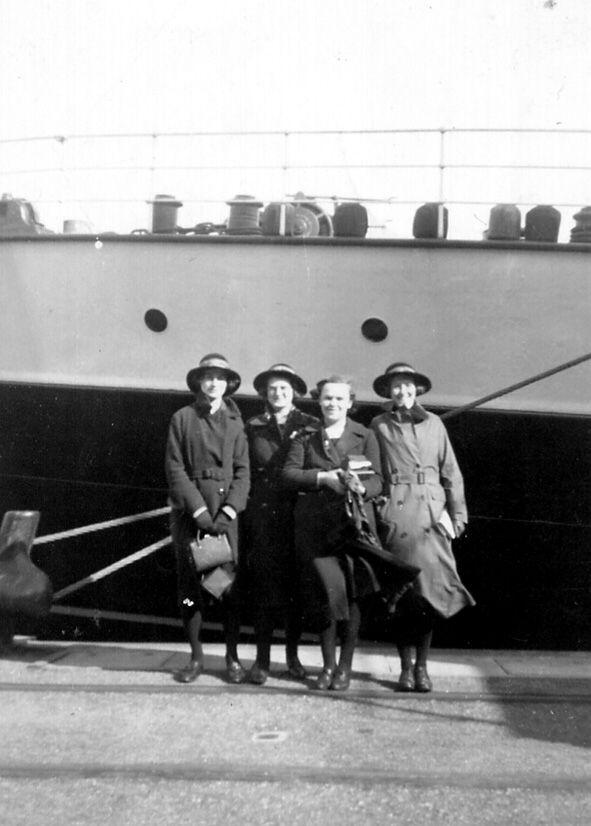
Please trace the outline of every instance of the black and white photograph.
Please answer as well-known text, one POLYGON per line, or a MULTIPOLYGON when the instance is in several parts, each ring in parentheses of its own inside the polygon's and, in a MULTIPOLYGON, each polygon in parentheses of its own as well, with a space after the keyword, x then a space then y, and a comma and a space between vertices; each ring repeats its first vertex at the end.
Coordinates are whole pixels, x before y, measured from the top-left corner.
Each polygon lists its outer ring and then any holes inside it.
POLYGON ((217 5, 191 0, 0 0, 0 803, 0 822, 12 826, 323 826, 591 823, 591 117, 586 87, 591 70, 591 4, 586 0, 232 0, 217 5))

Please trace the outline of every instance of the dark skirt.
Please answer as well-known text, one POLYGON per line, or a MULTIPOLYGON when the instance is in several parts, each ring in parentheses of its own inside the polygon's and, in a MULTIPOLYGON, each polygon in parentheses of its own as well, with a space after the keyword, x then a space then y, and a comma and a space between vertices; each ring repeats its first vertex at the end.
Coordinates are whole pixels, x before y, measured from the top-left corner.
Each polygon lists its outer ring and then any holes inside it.
POLYGON ((298 567, 296 563, 293 539, 294 528, 293 521, 294 497, 271 492, 266 496, 257 495, 256 490, 244 516, 244 531, 243 556, 241 562, 249 602, 257 608, 282 611, 297 604, 299 591, 298 578, 298 567))

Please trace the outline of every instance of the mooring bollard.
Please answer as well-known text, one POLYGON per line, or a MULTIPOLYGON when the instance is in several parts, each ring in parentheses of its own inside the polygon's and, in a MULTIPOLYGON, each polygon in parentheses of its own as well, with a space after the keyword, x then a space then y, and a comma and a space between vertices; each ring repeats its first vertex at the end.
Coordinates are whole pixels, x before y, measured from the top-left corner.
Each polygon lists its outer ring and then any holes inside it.
POLYGON ((10 647, 14 632, 14 621, 19 615, 35 619, 45 616, 49 613, 52 600, 52 586, 46 574, 34 565, 30 558, 30 552, 35 537, 40 515, 38 511, 8 511, 4 515, 0 529, 0 647, 10 647))

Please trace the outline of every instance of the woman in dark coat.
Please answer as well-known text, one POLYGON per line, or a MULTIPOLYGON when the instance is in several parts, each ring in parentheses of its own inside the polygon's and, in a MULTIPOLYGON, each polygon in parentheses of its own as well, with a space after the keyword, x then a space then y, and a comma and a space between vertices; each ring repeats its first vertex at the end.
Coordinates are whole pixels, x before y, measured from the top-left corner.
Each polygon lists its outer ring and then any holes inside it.
MULTIPOLYGON (((242 420, 238 408, 229 397, 240 386, 240 376, 230 368, 224 356, 215 353, 206 355, 187 376, 188 387, 195 395, 194 403, 179 410, 174 414, 170 423, 165 462, 171 509, 171 531, 177 564, 178 596, 181 615, 191 646, 191 658, 188 667, 174 674, 178 682, 193 682, 203 670, 203 655, 200 636, 204 598, 200 580, 192 560, 189 547, 198 530, 211 534, 225 534, 236 553, 238 544, 237 515, 245 508, 249 487, 249 471, 248 448, 242 420)), ((237 650, 239 623, 237 600, 230 589, 223 598, 225 604, 226 666, 228 681, 237 683, 245 680, 245 672, 239 660, 237 650)))
POLYGON ((416 397, 432 388, 430 380, 405 363, 394 363, 373 382, 376 393, 392 402, 388 411, 374 418, 370 425, 379 442, 387 503, 379 511, 384 546, 403 562, 418 566, 421 570, 411 589, 402 597, 397 608, 397 637, 401 666, 398 690, 428 692, 433 688, 426 667, 436 617, 449 617, 475 602, 459 578, 451 545, 452 538, 461 536, 468 520, 462 475, 446 430, 440 418, 427 411, 416 402, 416 397), (416 648, 416 661, 413 668, 412 650, 416 648))
POLYGON ((318 422, 316 418, 297 409, 293 404, 294 395, 303 396, 307 391, 306 384, 288 364, 276 364, 254 378, 254 387, 265 400, 265 413, 250 419, 246 425, 251 467, 251 491, 245 515, 246 563, 250 597, 254 607, 254 621, 257 649, 256 660, 247 676, 252 683, 263 685, 268 677, 272 634, 278 614, 284 618, 286 635, 286 661, 289 674, 297 679, 305 679, 306 673, 298 658, 298 644, 301 631, 301 613, 293 541, 293 512, 298 493, 286 489, 281 479, 281 470, 288 450, 293 440, 304 427, 318 422))
POLYGON ((362 559, 348 556, 337 537, 343 525, 344 505, 347 488, 370 498, 378 495, 382 488, 378 445, 374 434, 348 418, 347 414, 352 405, 354 397, 350 381, 340 376, 332 376, 318 384, 322 423, 307 426, 301 435, 293 440, 284 465, 283 478, 287 485, 304 493, 298 499, 295 510, 295 536, 296 554, 302 570, 304 597, 308 604, 308 614, 319 627, 323 662, 323 669, 316 682, 317 689, 346 690, 349 685, 352 661, 361 619, 360 600, 379 591, 379 584, 370 564, 362 559), (350 455, 365 455, 373 472, 362 481, 356 473, 344 470, 350 455), (338 668, 336 662, 336 646, 337 630, 342 638, 338 668))

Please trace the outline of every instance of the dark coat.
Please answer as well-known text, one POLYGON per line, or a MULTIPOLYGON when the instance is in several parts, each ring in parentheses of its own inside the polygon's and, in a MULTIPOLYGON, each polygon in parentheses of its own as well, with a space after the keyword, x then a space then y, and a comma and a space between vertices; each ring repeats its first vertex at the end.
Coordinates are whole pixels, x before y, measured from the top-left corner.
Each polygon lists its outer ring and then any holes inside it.
MULTIPOLYGON (((209 412, 209 406, 198 401, 177 411, 171 419, 166 450, 165 467, 169 488, 169 503, 173 509, 191 516, 198 509, 205 506, 214 518, 223 505, 230 505, 238 514, 245 509, 250 484, 248 448, 240 411, 232 400, 228 399, 223 402, 221 409, 212 417, 209 412)), ((235 520, 228 538, 237 549, 237 526, 235 520)))
MULTIPOLYGON (((221 409, 212 416, 208 405, 197 399, 194 403, 179 410, 172 417, 169 429, 165 460, 165 469, 169 487, 169 503, 171 507, 171 531, 177 559, 179 600, 189 599, 202 605, 202 596, 198 581, 187 561, 187 542, 197 534, 193 513, 204 505, 214 518, 223 505, 230 505, 238 514, 245 509, 249 488, 249 465, 248 448, 242 420, 239 410, 233 401, 228 399, 223 402, 221 409)), ((238 521, 233 519, 228 532, 228 538, 234 550, 238 551, 238 521)))
POLYGON ((342 467, 343 459, 350 454, 365 455, 372 465, 375 474, 363 479, 366 490, 366 499, 380 495, 382 488, 382 482, 377 441, 373 433, 360 424, 348 419, 343 434, 335 447, 327 436, 321 424, 306 427, 301 435, 293 440, 284 465, 282 477, 286 485, 303 493, 298 499, 294 512, 296 557, 301 567, 306 613, 311 621, 323 628, 332 620, 346 620, 349 616, 349 606, 352 600, 374 593, 379 587, 370 566, 359 559, 354 560, 343 553, 336 554, 329 542, 331 533, 338 532, 343 523, 344 497, 325 487, 317 488, 317 473, 342 467))
POLYGON ((449 617, 465 606, 474 604, 473 598, 462 584, 458 575, 449 537, 442 524, 442 519, 450 525, 454 520, 466 523, 468 519, 462 475, 445 427, 439 417, 415 405, 412 422, 399 423, 389 411, 374 418, 370 425, 379 442, 387 503, 379 510, 383 545, 400 560, 420 567, 421 571, 415 583, 416 589, 441 616, 449 617))
POLYGON ((246 424, 251 470, 251 490, 244 518, 245 558, 250 591, 254 603, 259 606, 276 607, 285 607, 293 600, 295 593, 294 525, 293 514, 298 492, 286 488, 281 478, 281 470, 291 443, 302 429, 317 422, 316 418, 293 407, 280 431, 273 415, 268 412, 252 418, 246 424))

